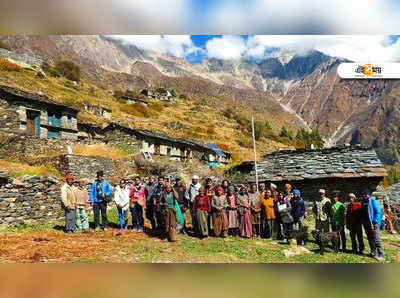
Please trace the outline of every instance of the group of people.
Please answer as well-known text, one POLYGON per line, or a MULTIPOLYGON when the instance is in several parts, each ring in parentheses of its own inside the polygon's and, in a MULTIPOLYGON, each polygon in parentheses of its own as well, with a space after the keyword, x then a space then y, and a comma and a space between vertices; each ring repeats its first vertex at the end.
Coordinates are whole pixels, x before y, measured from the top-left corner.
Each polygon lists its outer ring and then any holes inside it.
POLYGON ((316 230, 326 233, 331 231, 339 233, 339 248, 341 244, 343 252, 347 250, 345 228, 349 230, 352 246, 353 253, 359 254, 363 254, 365 247, 364 243, 363 230, 367 237, 371 251, 370 256, 382 262, 385 258, 384 250, 380 231, 383 226, 383 213, 379 203, 368 188, 362 192, 362 198, 358 200, 355 194, 349 193, 349 202, 346 207, 339 191, 334 191, 332 201, 327 197, 324 189, 319 189, 320 199, 315 202, 312 210, 315 218, 315 224, 316 230))
MULTIPOLYGON (((151 176, 146 184, 138 177, 130 184, 124 179, 113 189, 110 183, 104 179, 103 171, 98 171, 96 180, 92 184, 89 191, 86 190, 87 181, 83 180, 75 181, 71 173, 66 174, 66 182, 61 191, 61 197, 65 212, 67 234, 78 230, 87 231, 89 227, 87 212, 90 204, 93 208, 95 229, 108 229, 107 204, 114 202, 118 210, 120 230, 128 230, 128 214, 131 214, 132 229, 138 232, 144 232, 144 216, 150 221, 151 229, 162 238, 167 238, 171 241, 177 241, 177 234, 193 232, 201 239, 211 236, 217 237, 238 236, 246 238, 255 237, 268 238, 290 242, 293 230, 301 230, 304 225, 304 219, 307 214, 305 202, 300 191, 287 183, 282 191, 278 191, 277 186, 272 183, 267 188, 265 184, 253 184, 247 189, 246 185, 233 186, 226 180, 216 184, 210 177, 201 184, 198 176, 194 175, 189 186, 185 186, 181 178, 177 177, 172 183, 160 175, 157 180, 151 176), (192 220, 192 229, 189 230, 186 219, 190 216, 192 220)), ((377 200, 372 196, 369 190, 364 190, 362 199, 358 200, 354 194, 349 195, 350 203, 345 207, 339 191, 334 191, 332 200, 327 197, 324 189, 319 189, 320 198, 315 201, 312 210, 315 220, 315 228, 323 233, 336 232, 340 234, 342 250, 346 250, 345 227, 350 231, 353 252, 359 254, 364 252, 363 228, 367 236, 372 256, 380 260, 385 259, 380 233, 382 222, 382 211, 377 200)))

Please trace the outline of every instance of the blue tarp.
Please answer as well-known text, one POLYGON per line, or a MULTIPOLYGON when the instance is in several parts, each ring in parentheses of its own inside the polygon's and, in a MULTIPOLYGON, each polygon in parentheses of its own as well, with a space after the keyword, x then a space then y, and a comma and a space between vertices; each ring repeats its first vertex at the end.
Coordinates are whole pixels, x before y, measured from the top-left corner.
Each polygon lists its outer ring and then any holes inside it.
POLYGON ((206 145, 211 149, 220 157, 226 157, 226 156, 222 150, 218 148, 216 144, 212 143, 207 143, 206 145))

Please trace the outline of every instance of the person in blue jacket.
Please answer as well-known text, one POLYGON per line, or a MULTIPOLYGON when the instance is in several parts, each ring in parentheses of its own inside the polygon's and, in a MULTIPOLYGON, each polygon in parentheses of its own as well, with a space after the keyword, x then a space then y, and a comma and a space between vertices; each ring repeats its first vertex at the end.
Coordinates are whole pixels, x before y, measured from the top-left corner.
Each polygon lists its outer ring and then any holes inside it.
POLYGON ((300 190, 296 189, 294 189, 292 198, 290 199, 290 203, 292 207, 291 213, 294 220, 294 221, 295 228, 297 223, 299 231, 303 226, 303 223, 306 209, 305 208, 305 203, 303 198, 302 197, 300 190))
POLYGON ((364 229, 366 233, 368 239, 371 252, 370 256, 374 258, 379 261, 385 261, 385 256, 381 236, 380 229, 382 222, 382 211, 378 201, 377 201, 375 197, 371 196, 371 190, 367 189, 363 191, 363 197, 361 211, 361 222, 364 229))
POLYGON ((93 207, 95 226, 95 230, 98 230, 100 225, 99 216, 101 211, 102 222, 101 227, 105 232, 108 228, 107 209, 107 200, 112 194, 112 189, 110 183, 104 179, 104 175, 103 171, 97 171, 97 179, 93 183, 90 190, 89 195, 89 200, 93 207))

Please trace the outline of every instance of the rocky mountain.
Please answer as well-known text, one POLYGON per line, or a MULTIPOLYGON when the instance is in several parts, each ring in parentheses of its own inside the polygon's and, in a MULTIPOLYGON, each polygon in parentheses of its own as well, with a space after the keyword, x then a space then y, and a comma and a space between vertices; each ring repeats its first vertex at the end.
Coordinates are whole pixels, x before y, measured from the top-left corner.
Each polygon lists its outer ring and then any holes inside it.
POLYGON ((15 51, 40 56, 52 61, 64 58, 72 60, 80 65, 86 80, 111 89, 136 89, 152 85, 169 87, 202 97, 223 98, 234 104, 246 104, 259 111, 266 109, 278 118, 282 117, 295 126, 305 126, 318 129, 325 138, 328 146, 344 143, 361 143, 374 146, 383 161, 390 164, 400 161, 400 134, 399 130, 400 116, 400 82, 392 80, 341 80, 336 74, 337 66, 345 60, 315 51, 300 55, 284 49, 275 50, 262 60, 253 60, 249 59, 233 60, 206 59, 198 64, 191 64, 187 60, 150 51, 145 51, 114 38, 97 36, 1 36, 0 39, 6 40, 13 45, 15 51))

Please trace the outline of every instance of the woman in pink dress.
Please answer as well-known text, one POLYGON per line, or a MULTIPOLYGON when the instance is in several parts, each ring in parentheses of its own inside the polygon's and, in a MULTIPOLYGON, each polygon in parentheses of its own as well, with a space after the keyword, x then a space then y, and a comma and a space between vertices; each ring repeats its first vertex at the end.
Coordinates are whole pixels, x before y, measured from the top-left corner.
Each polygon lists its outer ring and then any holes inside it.
POLYGON ((239 207, 239 212, 240 224, 239 228, 241 237, 248 238, 252 237, 252 230, 251 211, 250 206, 251 208, 251 202, 247 193, 247 191, 245 187, 241 187, 238 195, 239 207))
POLYGON ((234 187, 230 185, 227 189, 227 201, 228 205, 227 210, 228 224, 229 222, 228 231, 229 235, 236 236, 238 235, 239 221, 238 214, 238 210, 239 202, 236 195, 234 191, 234 187))

